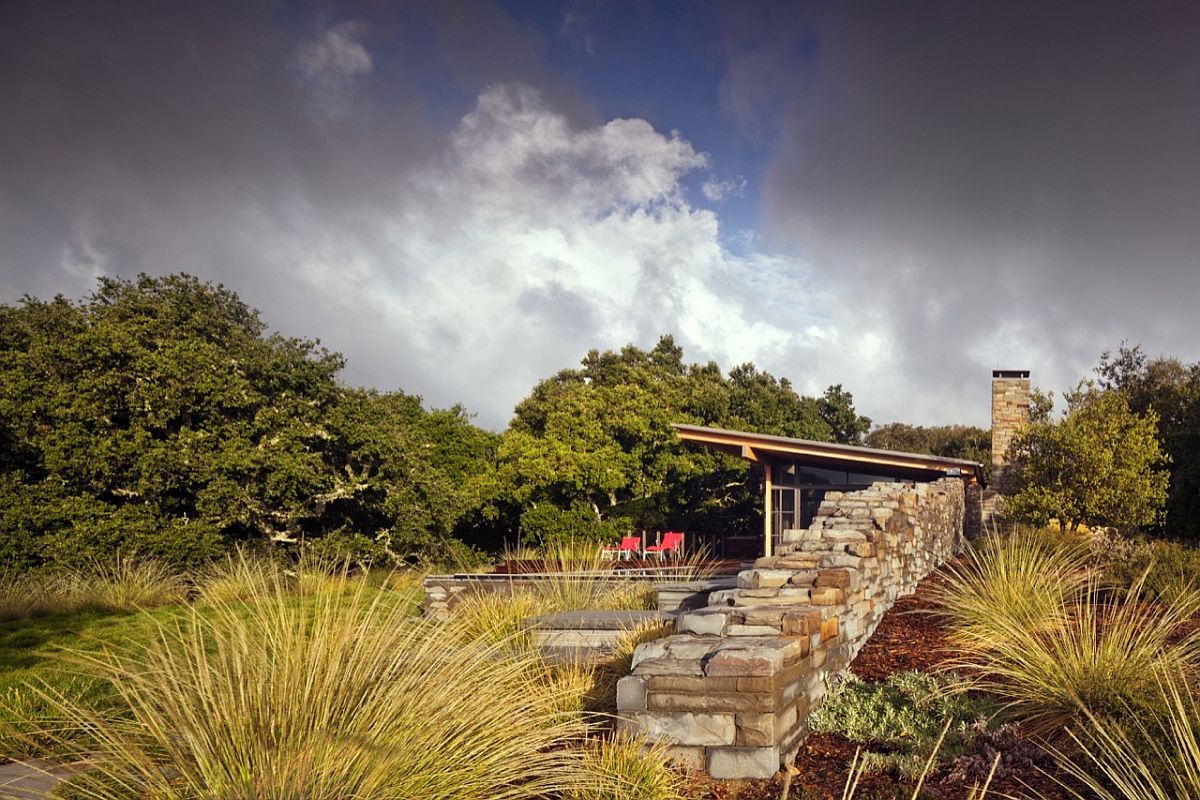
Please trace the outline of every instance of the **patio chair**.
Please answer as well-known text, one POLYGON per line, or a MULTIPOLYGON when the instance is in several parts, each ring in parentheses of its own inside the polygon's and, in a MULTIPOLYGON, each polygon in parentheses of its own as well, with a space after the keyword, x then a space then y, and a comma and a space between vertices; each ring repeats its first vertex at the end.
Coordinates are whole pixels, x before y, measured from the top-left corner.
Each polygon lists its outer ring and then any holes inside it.
POLYGON ((666 554, 670 554, 673 558, 677 558, 682 550, 684 538, 684 532, 669 531, 664 533, 660 544, 646 547, 644 552, 647 556, 652 553, 657 554, 660 560, 665 558, 666 554))
POLYGON ((618 545, 609 545, 601 547, 601 555, 607 558, 617 558, 625 560, 641 554, 641 539, 637 536, 624 536, 618 545))

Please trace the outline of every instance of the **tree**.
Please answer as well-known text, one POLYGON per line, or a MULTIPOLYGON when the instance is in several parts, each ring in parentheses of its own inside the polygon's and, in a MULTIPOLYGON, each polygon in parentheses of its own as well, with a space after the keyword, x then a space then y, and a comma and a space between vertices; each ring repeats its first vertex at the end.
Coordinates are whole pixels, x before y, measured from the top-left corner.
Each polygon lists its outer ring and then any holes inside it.
POLYGON ((1105 350, 1096 371, 1101 388, 1122 392, 1127 399, 1132 410, 1137 413, 1154 412, 1158 418, 1158 436, 1172 462, 1164 526, 1165 531, 1174 536, 1200 539, 1200 364, 1186 364, 1175 358, 1148 358, 1140 346, 1128 347, 1123 343, 1115 355, 1105 350))
POLYGON ((890 423, 873 429, 866 437, 866 445, 875 448, 969 460, 982 464, 985 471, 985 479, 990 481, 991 455, 991 430, 970 426, 957 425, 937 426, 915 426, 902 423, 890 423))
POLYGON ((648 352, 630 345, 617 352, 589 351, 578 369, 563 370, 538 384, 518 408, 499 448, 491 514, 531 542, 568 536, 609 537, 622 529, 679 527, 694 531, 717 533, 759 524, 761 490, 749 464, 721 453, 681 445, 671 423, 692 423, 826 441, 852 441, 868 428, 870 421, 855 414, 850 393, 835 385, 820 399, 798 395, 785 378, 777 378, 748 363, 735 367, 726 378, 715 363, 686 364, 681 349, 666 335, 648 352))
POLYGON ((1068 408, 1061 421, 1040 415, 1015 437, 1009 449, 1010 462, 1001 489, 1006 495, 1005 512, 1015 519, 1042 525, 1056 518, 1065 530, 1074 530, 1077 524, 1140 528, 1161 522, 1169 475, 1160 467, 1168 461, 1156 438, 1157 418, 1153 411, 1141 416, 1132 412, 1124 395, 1083 384, 1067 396, 1068 408))
POLYGON ((96 292, 83 302, 25 300, 0 311, 0 568, 77 562, 123 549, 156 554, 185 565, 205 560, 235 541, 260 540, 291 547, 336 534, 362 537, 399 556, 416 556, 446 539, 475 499, 471 482, 492 463, 495 437, 471 426, 461 409, 427 413, 413 396, 349 390, 336 380, 344 359, 315 342, 269 334, 257 313, 229 290, 180 274, 155 279, 144 275, 133 281, 102 279, 96 292))

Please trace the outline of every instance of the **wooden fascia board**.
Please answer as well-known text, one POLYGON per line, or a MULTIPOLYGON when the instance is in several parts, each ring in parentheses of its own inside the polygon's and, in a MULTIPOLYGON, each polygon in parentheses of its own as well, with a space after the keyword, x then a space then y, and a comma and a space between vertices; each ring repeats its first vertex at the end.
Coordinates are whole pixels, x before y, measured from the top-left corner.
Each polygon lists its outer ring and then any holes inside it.
POLYGON ((835 451, 769 443, 755 442, 728 436, 702 434, 692 431, 680 431, 679 434, 682 439, 706 444, 741 447, 742 458, 757 462, 769 460, 771 455, 794 455, 815 457, 825 459, 848 461, 856 463, 882 465, 912 469, 920 469, 945 473, 950 469, 958 469, 962 475, 969 474, 974 478, 974 471, 960 467, 950 467, 939 463, 913 459, 896 459, 882 458, 877 455, 862 455, 839 450, 835 451))

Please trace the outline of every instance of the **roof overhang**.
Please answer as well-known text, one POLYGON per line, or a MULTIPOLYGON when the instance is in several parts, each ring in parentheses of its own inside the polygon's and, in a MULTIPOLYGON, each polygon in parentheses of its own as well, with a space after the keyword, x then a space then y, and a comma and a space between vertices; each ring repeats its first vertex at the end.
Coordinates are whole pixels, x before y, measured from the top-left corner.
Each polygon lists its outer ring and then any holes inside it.
POLYGON ((755 463, 768 463, 793 460, 818 465, 871 471, 872 467, 895 471, 908 476, 934 479, 947 476, 960 477, 968 482, 984 485, 983 465, 973 461, 792 438, 684 424, 672 424, 679 437, 755 463))

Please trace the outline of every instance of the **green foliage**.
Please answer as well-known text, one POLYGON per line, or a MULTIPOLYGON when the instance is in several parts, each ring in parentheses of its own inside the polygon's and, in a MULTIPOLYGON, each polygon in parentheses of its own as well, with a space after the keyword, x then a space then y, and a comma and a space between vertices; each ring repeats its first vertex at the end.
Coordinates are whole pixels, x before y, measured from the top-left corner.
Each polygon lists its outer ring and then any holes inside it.
POLYGON ((543 502, 527 508, 519 517, 523 541, 536 546, 558 546, 577 541, 594 542, 609 542, 618 537, 629 527, 630 521, 622 518, 604 520, 590 507, 575 507, 563 509, 548 502, 543 502))
POLYGON ((0 306, 0 421, 0 565, 20 569, 44 564, 76 565, 120 551, 156 555, 176 565, 192 565, 211 559, 232 541, 255 539, 291 545, 344 529, 369 538, 396 561, 443 549, 466 510, 478 503, 473 482, 492 457, 495 437, 471 426, 461 409, 427 413, 413 396, 347 389, 335 380, 343 359, 312 341, 268 335, 257 313, 229 290, 181 274, 156 279, 142 275, 135 282, 103 278, 96 292, 83 303, 26 298, 17 306, 0 306))
POLYGON ((526 542, 553 541, 565 535, 611 537, 626 528, 657 530, 675 528, 714 533, 749 525, 759 510, 760 490, 748 464, 724 455, 680 445, 671 423, 692 423, 819 440, 858 441, 871 423, 854 412, 851 395, 839 386, 830 387, 821 399, 799 396, 788 382, 747 364, 733 368, 726 378, 715 364, 685 364, 681 349, 666 335, 649 352, 629 345, 618 352, 590 351, 577 369, 564 370, 537 385, 520 405, 500 444, 488 513, 518 529, 526 542), (544 508, 548 504, 562 511, 559 517, 544 508))
POLYGON ((1100 391, 1087 384, 1068 396, 1068 409, 1063 420, 1035 419, 1013 439, 1009 452, 1011 466, 1006 470, 1002 490, 1006 492, 1005 513, 1015 519, 1041 526, 1056 518, 1064 531, 1074 531, 1077 524, 1125 527, 1147 526, 1161 522, 1169 476, 1161 467, 1167 459, 1156 438, 1157 418, 1152 410, 1142 417, 1132 412, 1124 395, 1114 391, 1100 391))
POLYGON ((991 457, 991 431, 977 427, 958 425, 934 426, 915 426, 902 423, 891 423, 874 428, 867 436, 865 442, 867 446, 887 450, 934 455, 973 461, 984 465, 985 480, 990 481, 991 457))
POLYGON ((1145 414, 1152 412, 1157 415, 1159 438, 1171 464, 1170 482, 1163 531, 1173 537, 1200 538, 1200 364, 1186 364, 1178 359, 1166 357, 1148 358, 1139 346, 1127 347, 1123 343, 1116 354, 1104 353, 1096 370, 1101 388, 1124 393, 1134 413, 1145 414))
POLYGON ((890 675, 884 683, 864 682, 849 673, 808 719, 813 732, 837 733, 854 742, 879 748, 865 753, 867 771, 894 771, 910 778, 917 778, 924 773, 927 762, 936 747, 939 759, 951 759, 963 752, 975 733, 974 724, 991 717, 997 709, 986 700, 967 694, 967 684, 952 675, 930 675, 913 670, 890 675), (948 720, 949 727, 939 749, 938 743, 948 720))

